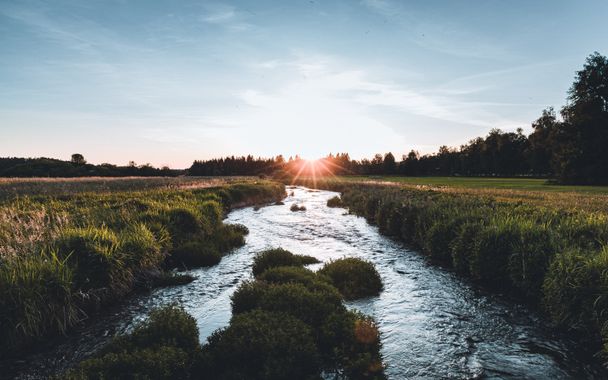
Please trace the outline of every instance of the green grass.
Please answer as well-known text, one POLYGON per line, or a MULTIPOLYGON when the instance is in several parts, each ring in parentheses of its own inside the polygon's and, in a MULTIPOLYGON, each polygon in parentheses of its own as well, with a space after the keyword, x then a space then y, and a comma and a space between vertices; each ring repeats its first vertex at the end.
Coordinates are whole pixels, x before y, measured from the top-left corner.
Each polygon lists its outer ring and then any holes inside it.
POLYGON ((403 184, 420 186, 441 187, 452 187, 474 189, 504 189, 530 191, 557 192, 576 192, 596 194, 608 194, 608 186, 589 186, 559 185, 553 184, 545 179, 529 178, 498 178, 476 177, 414 177, 392 176, 344 176, 339 178, 340 180, 351 181, 385 181, 403 184))
POLYGON ((608 286, 608 211, 606 195, 572 192, 519 190, 492 188, 438 187, 414 186, 404 183, 356 180, 350 177, 346 180, 333 179, 317 182, 317 187, 341 192, 341 200, 351 213, 364 217, 382 233, 404 241, 418 250, 432 261, 454 269, 458 273, 501 293, 509 293, 544 311, 549 321, 560 328, 577 331, 599 350, 604 345, 604 354, 608 354, 608 303, 606 293, 608 286))
POLYGON ((103 186, 99 183, 77 179, 51 182, 62 183, 70 190, 56 194, 57 188, 32 195, 29 191, 45 184, 28 181, 19 182, 29 190, 0 200, 0 338, 5 344, 0 348, 1 352, 14 352, 50 335, 64 333, 87 316, 137 289, 162 284, 185 283, 188 278, 171 278, 163 273, 165 269, 216 265, 224 254, 245 243, 246 226, 223 224, 224 213, 235 207, 274 202, 285 195, 283 184, 267 181, 223 182, 211 181, 206 184, 198 180, 197 185, 171 188, 150 186, 149 179, 114 180, 122 185, 107 191, 91 192, 91 186, 103 186), (127 182, 130 190, 122 189, 127 182))

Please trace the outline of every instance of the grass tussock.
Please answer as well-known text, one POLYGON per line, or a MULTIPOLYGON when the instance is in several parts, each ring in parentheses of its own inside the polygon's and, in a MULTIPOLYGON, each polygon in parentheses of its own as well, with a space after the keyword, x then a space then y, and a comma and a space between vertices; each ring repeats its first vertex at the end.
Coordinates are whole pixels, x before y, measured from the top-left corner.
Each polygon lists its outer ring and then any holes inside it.
POLYGON ((345 299, 349 300, 378 295, 381 291, 383 287, 381 277, 373 265, 369 262, 356 258, 345 258, 328 262, 319 272, 319 274, 326 276, 330 279, 332 285, 336 287, 345 299))
POLYGON ((0 200, 0 294, 0 336, 6 344, 0 348, 2 352, 13 352, 45 336, 64 332, 105 304, 115 301, 139 287, 147 288, 164 284, 184 283, 190 279, 165 275, 162 271, 173 268, 187 268, 216 265, 225 253, 244 244, 248 231, 245 226, 224 224, 222 218, 231 208, 254 204, 274 202, 285 194, 283 185, 272 182, 257 181, 227 184, 219 187, 199 187, 175 189, 156 188, 133 191, 113 191, 105 193, 71 192, 59 195, 39 195, 0 200))
POLYGON ((264 251, 257 254, 254 260, 252 269, 254 276, 258 276, 268 269, 270 268, 288 266, 301 266, 318 263, 320 261, 311 256, 301 255, 295 255, 288 251, 281 248, 276 248, 264 251))

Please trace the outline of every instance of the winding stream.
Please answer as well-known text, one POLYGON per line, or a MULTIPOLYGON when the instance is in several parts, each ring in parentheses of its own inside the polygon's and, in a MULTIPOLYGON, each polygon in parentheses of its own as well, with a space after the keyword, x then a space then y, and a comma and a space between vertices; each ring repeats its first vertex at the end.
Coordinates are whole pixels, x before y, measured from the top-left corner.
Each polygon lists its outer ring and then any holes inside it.
POLYGON ((179 302, 197 319, 202 342, 216 329, 227 325, 231 315, 229 298, 240 282, 250 277, 252 260, 255 253, 267 248, 282 247, 295 253, 312 255, 323 261, 348 256, 360 257, 373 262, 383 278, 385 288, 379 297, 352 302, 347 305, 375 317, 380 330, 383 346, 382 350, 389 378, 549 378, 553 379, 580 378, 605 378, 606 374, 597 363, 567 338, 555 335, 532 313, 524 308, 475 288, 448 271, 429 265, 422 256, 381 235, 362 218, 346 214, 344 209, 326 208, 326 201, 337 193, 325 191, 315 191, 299 187, 285 201, 285 205, 242 209, 231 212, 226 222, 246 224, 250 231, 246 245, 227 256, 217 266, 191 271, 198 279, 188 285, 158 289, 149 294, 135 297, 88 327, 73 335, 51 354, 47 353, 28 359, 30 366, 34 360, 41 366, 61 367, 61 363, 68 363, 94 350, 113 334, 128 330, 154 307, 171 302, 179 302), (290 212, 289 207, 294 201, 307 207, 306 212, 290 212), (75 346, 80 350, 72 353, 75 346))

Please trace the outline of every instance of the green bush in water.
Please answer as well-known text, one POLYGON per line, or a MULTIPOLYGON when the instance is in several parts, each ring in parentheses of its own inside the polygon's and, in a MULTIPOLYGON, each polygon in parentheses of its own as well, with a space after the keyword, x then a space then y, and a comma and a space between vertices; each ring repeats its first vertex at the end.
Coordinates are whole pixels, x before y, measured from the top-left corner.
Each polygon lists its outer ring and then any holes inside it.
POLYGON ((270 268, 284 266, 302 266, 320 262, 317 259, 311 256, 301 255, 295 255, 288 251, 281 248, 277 248, 275 249, 270 249, 257 254, 254 260, 252 269, 254 276, 258 276, 266 270, 270 268))
POLYGON ((132 275, 129 269, 124 264, 122 255, 116 253, 119 245, 119 241, 115 233, 105 227, 99 228, 88 227, 64 230, 55 241, 54 246, 60 258, 65 259, 73 269, 74 274, 73 278, 75 287, 86 292, 91 289, 110 288, 117 294, 127 291, 132 285, 132 275))
POLYGON ((343 310, 340 294, 331 286, 322 282, 311 283, 307 286, 300 283, 267 284, 261 281, 243 283, 235 292, 232 297, 232 310, 234 315, 256 309, 277 312, 283 312, 294 316, 314 326, 319 326, 324 319, 333 312, 343 310))
POLYGON ((18 256, 9 261, 0 262, 0 339, 3 343, 0 347, 0 352, 29 343, 37 338, 50 333, 62 333, 79 321, 83 314, 76 304, 72 293, 73 270, 61 259, 53 253, 47 254, 42 253, 18 256))
POLYGON ((342 200, 339 196, 334 196, 327 201, 327 207, 333 208, 337 208, 344 207, 342 200))
POLYGON ((320 327, 327 317, 333 313, 345 310, 341 302, 342 299, 339 293, 331 286, 324 284, 325 286, 316 286, 313 290, 299 283, 289 283, 269 286, 261 298, 258 306, 260 309, 272 312, 280 312, 289 314, 314 327, 320 327))
POLYGON ((286 314, 257 310, 233 316, 229 326, 212 334, 207 345, 203 346, 202 362, 197 375, 204 379, 246 379, 257 380, 309 379, 318 378, 321 371, 319 355, 310 327, 298 319, 286 314))
POLYGON ((189 379, 194 364, 200 354, 200 346, 196 321, 180 307, 172 305, 152 311, 148 319, 140 325, 129 335, 117 337, 95 357, 81 362, 79 366, 65 375, 65 379, 125 379, 129 378, 154 379, 189 379))
POLYGON ((338 289, 345 299, 350 300, 365 297, 378 295, 383 287, 381 278, 372 263, 356 258, 343 258, 325 264, 319 273, 328 277, 333 285, 338 289))
POLYGON ((379 331, 373 319, 357 312, 348 311, 341 313, 335 313, 327 319, 321 330, 319 346, 323 357, 326 371, 330 373, 341 373, 346 379, 385 379, 384 368, 380 352, 381 345, 379 331))
POLYGON ((283 266, 281 267, 276 267, 265 270, 258 278, 261 281, 272 284, 298 283, 308 287, 312 287, 320 282, 330 283, 330 279, 325 276, 316 273, 308 269, 300 267, 291 267, 283 266))
POLYGON ((193 240, 185 243, 170 252, 170 255, 167 260, 168 267, 187 268, 204 267, 216 265, 221 261, 222 255, 214 245, 210 243, 197 240, 193 240))

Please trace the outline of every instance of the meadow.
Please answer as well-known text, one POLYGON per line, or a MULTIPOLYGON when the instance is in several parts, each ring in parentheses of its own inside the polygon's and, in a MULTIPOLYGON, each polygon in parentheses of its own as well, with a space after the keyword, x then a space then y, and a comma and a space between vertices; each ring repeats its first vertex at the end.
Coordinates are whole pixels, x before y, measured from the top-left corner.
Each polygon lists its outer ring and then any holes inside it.
POLYGON ((247 179, 152 178, 88 179, 29 180, 3 180, 0 186, 0 339, 3 343, 0 353, 15 355, 37 342, 66 332, 75 325, 81 323, 106 305, 117 301, 135 290, 188 281, 187 277, 174 273, 171 269, 215 265, 234 247, 243 245, 248 231, 245 226, 223 224, 223 217, 231 208, 274 202, 283 198, 285 190, 283 185, 275 182, 247 179))
MULTIPOLYGON (((608 186, 556 185, 545 179, 527 178, 464 177, 418 177, 396 176, 339 176, 334 179, 345 183, 360 184, 379 184, 387 186, 396 186, 416 190, 431 190, 437 192, 467 196, 485 197, 500 201, 516 203, 525 203, 544 207, 593 212, 608 213, 608 186)), ((309 178, 307 183, 314 183, 309 178)))
MULTIPOLYGON (((455 179, 456 186, 447 186, 448 181, 438 178, 364 179, 356 178, 316 179, 314 184, 319 188, 341 192, 341 198, 328 201, 330 207, 347 207, 351 213, 364 217, 369 222, 378 226, 380 232, 405 242, 427 256, 430 260, 499 293, 507 294, 540 310, 555 327, 574 333, 601 351, 608 355, 608 212, 606 206, 607 196, 598 189, 594 192, 581 192, 576 188, 567 192, 529 189, 531 180, 504 180, 499 183, 513 188, 479 187, 481 183, 493 183, 488 179, 455 179)), ((303 179, 298 184, 313 186, 313 180, 303 179)), ((551 186, 538 183, 537 187, 551 186)))

